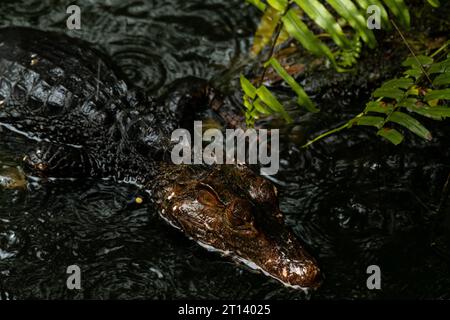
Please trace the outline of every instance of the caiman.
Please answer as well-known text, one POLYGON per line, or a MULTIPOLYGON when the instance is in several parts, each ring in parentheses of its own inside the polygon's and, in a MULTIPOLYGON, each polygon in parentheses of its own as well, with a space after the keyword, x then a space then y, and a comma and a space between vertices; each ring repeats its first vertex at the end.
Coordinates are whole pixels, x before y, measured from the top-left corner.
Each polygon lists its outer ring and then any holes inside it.
POLYGON ((205 81, 189 79, 162 98, 153 99, 128 86, 120 72, 103 52, 84 41, 61 34, 22 27, 0 28, 0 124, 3 128, 27 137, 30 141, 31 151, 23 157, 23 165, 31 175, 49 177, 92 178, 109 178, 138 185, 146 191, 163 219, 206 248, 220 252, 294 288, 316 288, 321 282, 321 275, 317 263, 285 223, 278 205, 277 190, 273 184, 243 165, 174 165, 166 155, 171 146, 171 133, 193 112, 189 107, 210 102, 212 93, 205 81))

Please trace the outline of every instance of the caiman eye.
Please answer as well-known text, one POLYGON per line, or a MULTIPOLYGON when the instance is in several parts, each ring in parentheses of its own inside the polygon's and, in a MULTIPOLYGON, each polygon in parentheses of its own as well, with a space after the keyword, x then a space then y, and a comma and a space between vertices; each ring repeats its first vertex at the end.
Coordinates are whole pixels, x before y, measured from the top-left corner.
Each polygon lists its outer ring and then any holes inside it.
POLYGON ((229 206, 227 209, 227 219, 230 225, 236 228, 241 229, 251 229, 253 226, 253 217, 251 213, 252 211, 252 207, 250 203, 246 201, 237 201, 229 206))
POLYGON ((233 212, 228 215, 228 220, 232 226, 237 227, 244 227, 249 224, 248 222, 241 218, 237 212, 233 212))
POLYGON ((210 186, 201 184, 199 189, 198 192, 197 200, 202 204, 209 207, 222 206, 223 204, 216 193, 210 186))

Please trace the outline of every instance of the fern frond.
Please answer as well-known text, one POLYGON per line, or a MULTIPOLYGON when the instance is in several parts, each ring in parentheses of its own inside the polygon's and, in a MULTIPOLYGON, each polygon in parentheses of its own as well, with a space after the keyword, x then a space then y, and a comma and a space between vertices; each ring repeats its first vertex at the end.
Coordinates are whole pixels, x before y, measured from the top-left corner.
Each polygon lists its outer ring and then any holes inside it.
MULTIPOLYGON (((409 131, 426 140, 432 140, 431 132, 420 122, 420 117, 424 117, 439 121, 450 117, 450 53, 446 58, 440 62, 435 62, 431 56, 417 56, 406 59, 402 65, 408 68, 404 73, 403 77, 387 81, 372 93, 374 98, 378 98, 367 103, 363 112, 339 128, 329 131, 335 132, 355 126, 372 126, 377 128, 378 135, 397 145, 405 139, 401 129, 409 131), (427 78, 432 79, 432 83, 423 80, 427 78)), ((306 144, 306 146, 330 134, 325 133, 306 144)))
MULTIPOLYGON (((392 14, 403 27, 408 28, 410 23, 410 17, 408 9, 403 0, 369 0, 311 0, 307 1, 299 0, 245 0, 264 12, 262 20, 256 33, 252 51, 254 55, 259 54, 266 46, 271 45, 270 55, 267 60, 260 85, 256 89, 256 98, 248 95, 244 96, 247 124, 252 125, 259 116, 277 113, 281 114, 286 120, 290 118, 283 106, 269 89, 262 85, 266 68, 270 65, 298 96, 298 104, 305 107, 309 111, 314 112, 318 111, 300 85, 296 82, 273 56, 275 47, 285 41, 290 37, 294 39, 306 50, 318 56, 326 57, 339 72, 348 71, 356 64, 360 54, 363 42, 373 49, 377 44, 374 33, 367 26, 367 10, 374 5, 378 7, 383 28, 391 29, 388 12, 392 14), (307 15, 323 33, 317 34, 304 22, 303 15, 307 15), (329 37, 335 45, 335 47, 321 40, 322 35, 329 37), (338 14, 336 18, 331 12, 331 8, 338 14), (344 32, 343 25, 349 30, 344 32)), ((389 83, 374 93, 376 97, 382 95, 386 98, 399 98, 405 96, 401 87, 395 87, 393 83, 389 83)), ((406 72, 406 76, 417 79, 423 75, 423 67, 428 61, 416 61, 412 59, 406 61, 404 65, 412 67, 406 72)), ((444 74, 435 79, 436 85, 446 84, 450 81, 448 76, 444 74)), ((432 101, 446 95, 446 91, 431 94, 425 101, 432 101)), ((438 1, 429 0, 430 4, 439 5, 438 1)), ((243 81, 241 76, 241 85, 251 83, 243 81)), ((360 123, 365 120, 358 119, 360 123)))
MULTIPOLYGON (((408 9, 403 0, 383 0, 383 4, 380 0, 311 0, 307 1, 299 0, 268 0, 264 2, 260 0, 246 0, 264 12, 252 52, 257 55, 271 40, 277 23, 283 23, 288 34, 295 39, 307 50, 315 54, 325 56, 332 62, 336 60, 334 56, 344 54, 339 60, 343 61, 343 67, 348 67, 354 64, 358 55, 353 54, 349 55, 348 52, 357 52, 361 40, 373 49, 377 43, 373 31, 367 27, 368 8, 375 5, 379 8, 382 28, 390 30, 391 26, 388 15, 389 11, 400 23, 404 28, 409 28, 410 22, 410 15, 408 9), (300 19, 303 14, 307 15, 323 32, 330 37, 339 50, 332 53, 331 48, 323 48, 324 44, 319 40, 317 35, 300 19), (341 25, 338 21, 344 21, 344 24, 350 27, 352 31, 348 33, 344 32, 341 25), (336 18, 327 8, 331 8, 338 14, 336 18), (285 13, 289 7, 285 18, 280 20, 280 15, 285 13), (261 38, 262 29, 264 34, 261 38)), ((432 1, 435 5, 437 1, 432 1)))

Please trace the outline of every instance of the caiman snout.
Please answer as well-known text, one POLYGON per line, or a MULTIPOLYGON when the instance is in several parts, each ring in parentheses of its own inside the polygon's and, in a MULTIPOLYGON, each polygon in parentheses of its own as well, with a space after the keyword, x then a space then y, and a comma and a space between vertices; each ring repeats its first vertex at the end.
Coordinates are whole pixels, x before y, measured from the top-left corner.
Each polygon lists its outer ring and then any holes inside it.
POLYGON ((282 244, 273 245, 277 248, 271 252, 263 253, 263 261, 261 261, 261 269, 270 276, 282 282, 286 285, 295 288, 318 288, 322 282, 322 276, 317 263, 305 250, 301 244, 296 239, 292 239, 282 244))
MULTIPOLYGON (((262 211, 258 216, 258 208, 253 205, 250 201, 241 198, 237 198, 227 205, 225 211, 225 215, 227 224, 226 228, 236 237, 235 241, 243 243, 242 248, 235 248, 238 255, 233 258, 247 265, 253 269, 259 269, 264 273, 282 282, 286 285, 296 288, 315 288, 319 286, 322 280, 320 270, 316 262, 306 251, 301 244, 287 227, 283 225, 282 216, 278 209, 267 213, 262 211), (265 223, 260 221, 265 218, 268 220, 265 223), (266 217, 261 216, 266 214, 270 216, 266 217), (240 241, 236 240, 240 237, 240 241)), ((234 244, 230 243, 230 247, 234 244)))
POLYGON ((269 181, 256 175, 248 167, 224 165, 222 166, 189 166, 173 170, 173 179, 165 187, 158 191, 162 216, 200 244, 209 249, 218 251, 254 269, 258 270, 290 287, 303 289, 319 287, 322 279, 319 268, 314 258, 308 253, 289 227, 285 225, 283 216, 278 207, 277 190, 269 181))

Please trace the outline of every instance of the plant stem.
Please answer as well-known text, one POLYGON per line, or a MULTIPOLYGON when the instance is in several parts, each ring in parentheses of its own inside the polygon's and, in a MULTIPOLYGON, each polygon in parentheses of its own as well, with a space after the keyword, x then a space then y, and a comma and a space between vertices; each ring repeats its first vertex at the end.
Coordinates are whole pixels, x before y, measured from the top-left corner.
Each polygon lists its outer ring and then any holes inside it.
POLYGON ((446 49, 450 43, 450 41, 447 41, 447 42, 443 44, 440 48, 433 53, 430 57, 433 58, 442 51, 446 49))
POLYGON ((397 31, 400 35, 405 44, 417 62, 421 69, 423 73, 426 77, 427 79, 430 83, 433 88, 433 84, 431 79, 425 69, 423 65, 417 57, 415 53, 412 49, 407 40, 395 22, 395 21, 391 19, 390 21, 394 26, 397 31))
POLYGON ((302 148, 306 148, 315 142, 324 138, 326 138, 325 137, 340 131, 349 127, 352 120, 355 119, 355 118, 363 115, 363 113, 360 113, 360 114, 351 120, 340 126, 336 128, 326 132, 318 136, 312 140, 311 140, 302 146, 300 147, 302 148))
MULTIPOLYGON (((274 32, 275 36, 272 43, 268 58, 266 61, 266 62, 270 60, 272 57, 274 53, 276 45, 277 42, 281 32, 283 24, 281 21, 281 17, 286 13, 284 13, 280 16, 279 20, 280 19, 277 25, 275 33, 274 32)), ((264 67, 258 86, 259 87, 263 84, 268 67, 264 62, 264 67)))

